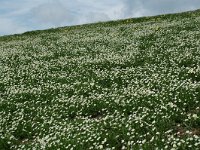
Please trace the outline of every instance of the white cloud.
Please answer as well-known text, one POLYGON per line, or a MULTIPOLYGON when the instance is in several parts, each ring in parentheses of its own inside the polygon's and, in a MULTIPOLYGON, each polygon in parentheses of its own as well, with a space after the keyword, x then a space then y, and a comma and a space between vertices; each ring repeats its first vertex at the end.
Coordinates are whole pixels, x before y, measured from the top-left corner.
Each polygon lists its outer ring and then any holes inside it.
POLYGON ((30 10, 30 12, 32 15, 33 22, 34 21, 44 25, 48 25, 59 26, 65 24, 67 24, 67 22, 72 22, 73 20, 73 14, 64 6, 59 2, 57 1, 55 2, 45 3, 38 6, 30 10))
POLYGON ((133 17, 148 16, 162 14, 179 12, 191 10, 194 10, 200 8, 200 1, 198 0, 159 0, 122 0, 124 8, 124 11, 123 11, 125 18, 126 16, 131 17, 133 17))
POLYGON ((110 20, 109 16, 105 13, 101 12, 91 12, 86 16, 89 22, 104 21, 110 20))
POLYGON ((27 29, 27 28, 21 25, 10 19, 0 18, 0 35, 11 34, 16 33, 14 34, 18 33, 22 33, 28 30, 27 29))
POLYGON ((108 18, 115 19, 119 19, 124 17, 124 12, 123 14, 124 9, 123 5, 119 3, 120 4, 115 5, 112 7, 108 9, 107 9, 105 13, 110 17, 108 18))

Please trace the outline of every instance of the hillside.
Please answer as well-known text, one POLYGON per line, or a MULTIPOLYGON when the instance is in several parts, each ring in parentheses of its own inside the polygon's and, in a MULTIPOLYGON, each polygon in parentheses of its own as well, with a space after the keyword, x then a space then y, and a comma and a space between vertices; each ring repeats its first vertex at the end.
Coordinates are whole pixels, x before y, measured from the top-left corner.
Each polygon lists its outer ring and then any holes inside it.
POLYGON ((76 150, 101 149, 113 150, 128 149, 142 149, 146 150, 155 149, 189 149, 198 150, 200 146, 200 10, 191 12, 138 18, 59 28, 40 31, 33 31, 18 35, 4 36, 0 37, 0 150, 19 149, 45 149, 49 150, 64 149, 76 150))

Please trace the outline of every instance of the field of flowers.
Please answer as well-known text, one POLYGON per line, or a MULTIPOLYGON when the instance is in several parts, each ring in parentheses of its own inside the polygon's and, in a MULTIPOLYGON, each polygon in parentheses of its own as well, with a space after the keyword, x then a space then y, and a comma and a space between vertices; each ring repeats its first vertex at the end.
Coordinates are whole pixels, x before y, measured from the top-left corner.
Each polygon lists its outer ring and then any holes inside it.
POLYGON ((192 12, 124 20, 53 29, 42 31, 27 32, 21 35, 6 36, 0 37, 0 150, 19 149, 39 149, 56 150, 60 149, 79 150, 99 149, 114 150, 125 150, 138 149, 151 150, 171 149, 176 150, 189 149, 196 150, 200 149, 200 10, 192 12))

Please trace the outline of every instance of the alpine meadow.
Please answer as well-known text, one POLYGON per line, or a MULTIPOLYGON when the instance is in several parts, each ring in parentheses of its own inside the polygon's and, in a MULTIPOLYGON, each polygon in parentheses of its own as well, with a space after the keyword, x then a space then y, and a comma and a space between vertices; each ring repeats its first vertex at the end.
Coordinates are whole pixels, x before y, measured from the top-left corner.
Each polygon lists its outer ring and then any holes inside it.
POLYGON ((188 12, 120 20, 42 30, 26 32, 25 33, 0 37, 0 150, 38 150, 42 149, 49 150, 92 150, 96 149, 115 150, 200 150, 200 10, 188 12))

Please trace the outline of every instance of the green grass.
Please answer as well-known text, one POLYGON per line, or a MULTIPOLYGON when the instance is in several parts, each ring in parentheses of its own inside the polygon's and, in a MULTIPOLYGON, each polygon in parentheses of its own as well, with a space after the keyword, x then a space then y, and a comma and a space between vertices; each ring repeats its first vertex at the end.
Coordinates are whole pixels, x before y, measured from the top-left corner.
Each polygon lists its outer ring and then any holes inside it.
POLYGON ((18 35, 4 36, 0 37, 0 150, 19 149, 45 149, 50 150, 59 149, 75 149, 79 150, 98 149, 135 149, 180 149, 199 149, 200 145, 200 23, 200 10, 190 12, 156 16, 97 23, 39 31, 33 31, 18 35))

